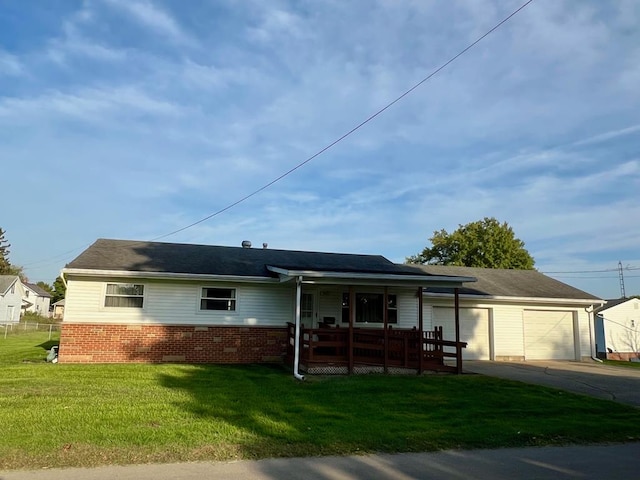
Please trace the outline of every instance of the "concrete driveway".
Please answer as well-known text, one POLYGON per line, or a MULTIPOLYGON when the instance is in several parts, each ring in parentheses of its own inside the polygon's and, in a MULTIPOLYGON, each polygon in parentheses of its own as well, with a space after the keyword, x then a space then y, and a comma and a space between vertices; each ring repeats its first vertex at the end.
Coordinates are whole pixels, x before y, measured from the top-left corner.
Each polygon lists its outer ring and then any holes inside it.
POLYGON ((475 373, 551 387, 628 404, 640 408, 640 368, 634 368, 616 367, 593 362, 586 363, 565 361, 525 362, 520 363, 477 361, 465 361, 463 365, 465 373, 475 373))

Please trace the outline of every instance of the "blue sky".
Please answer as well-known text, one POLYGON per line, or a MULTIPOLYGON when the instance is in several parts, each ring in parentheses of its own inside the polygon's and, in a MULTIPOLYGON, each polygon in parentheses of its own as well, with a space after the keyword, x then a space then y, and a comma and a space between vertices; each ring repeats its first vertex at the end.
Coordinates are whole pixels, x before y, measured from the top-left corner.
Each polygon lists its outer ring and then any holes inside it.
MULTIPOLYGON (((52 282, 62 267, 98 237, 150 240, 190 224, 252 192, 312 155, 408 89, 516 9, 524 1, 328 0, 320 2, 262 1, 41 0, 0 2, 0 157, 3 199, 0 224, 12 246, 9 260, 25 267, 30 280, 52 282)), ((544 272, 610 270, 624 263, 626 294, 640 294, 640 173, 640 3, 633 1, 536 0, 491 36, 362 129, 277 184, 223 214, 163 240, 237 246, 245 239, 274 248, 381 254, 398 262, 424 248, 433 232, 492 216, 509 223, 544 272)), ((608 298, 620 296, 617 271, 552 275, 590 293, 608 298)))

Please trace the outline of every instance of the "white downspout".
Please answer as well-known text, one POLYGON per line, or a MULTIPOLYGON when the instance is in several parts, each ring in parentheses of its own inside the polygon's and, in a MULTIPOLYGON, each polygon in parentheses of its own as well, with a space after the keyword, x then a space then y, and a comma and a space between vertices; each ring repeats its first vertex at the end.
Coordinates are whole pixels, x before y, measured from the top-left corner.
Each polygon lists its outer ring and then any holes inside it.
POLYGON ((304 380, 304 376, 299 373, 300 340, 301 307, 301 294, 302 276, 298 276, 296 279, 296 297, 295 320, 294 357, 293 376, 300 381, 304 380))
POLYGON ((595 317, 593 314, 594 310, 594 306, 592 305, 584 309, 588 313, 589 321, 589 327, 591 358, 593 360, 600 363, 603 363, 603 361, 596 357, 595 344, 595 317))

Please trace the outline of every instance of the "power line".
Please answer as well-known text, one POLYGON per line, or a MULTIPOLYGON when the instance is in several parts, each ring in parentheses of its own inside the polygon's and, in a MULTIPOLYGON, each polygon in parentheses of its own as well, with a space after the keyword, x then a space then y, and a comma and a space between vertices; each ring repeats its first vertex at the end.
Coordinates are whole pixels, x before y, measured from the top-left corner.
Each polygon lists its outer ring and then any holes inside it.
POLYGON ((228 205, 206 216, 201 219, 186 226, 165 234, 159 236, 152 239, 153 241, 165 238, 193 227, 225 212, 265 190, 294 172, 313 160, 334 146, 354 133, 411 93, 472 48, 508 21, 532 2, 534 0, 529 0, 522 5, 488 31, 462 50, 431 73, 410 88, 385 106, 373 114, 344 134, 308 158, 263 186, 228 205))
MULTIPOLYGON (((561 271, 542 271, 539 273, 548 274, 570 274, 593 273, 597 273, 618 272, 620 268, 610 268, 612 269, 590 270, 583 270, 561 271)), ((630 271, 635 270, 640 270, 640 267, 634 267, 628 266, 623 268, 623 270, 628 270, 630 271)))
MULTIPOLYGON (((148 241, 156 241, 176 234, 198 225, 227 211, 244 202, 272 186, 304 166, 354 133, 383 113, 394 105, 399 102, 471 49, 507 22, 535 0, 528 0, 499 22, 489 30, 418 82, 403 93, 345 133, 306 159, 259 188, 222 208, 190 224, 165 234, 153 238, 148 241)), ((61 257, 75 250, 75 249, 56 256, 61 257)), ((38 263, 42 263, 47 260, 37 261, 28 265, 33 265, 38 263)), ((138 242, 142 244, 146 242, 138 242)))
MULTIPOLYGON (((578 279, 605 279, 614 280, 618 277, 616 276, 606 276, 602 275, 598 276, 584 276, 562 275, 548 275, 557 278, 565 278, 578 279)), ((625 278, 640 278, 640 276, 638 275, 626 275, 625 278)))
POLYGON ((21 265, 24 269, 33 266, 33 265, 48 264, 52 263, 59 259, 62 259, 68 255, 72 253, 77 251, 86 249, 90 244, 85 244, 83 245, 50 257, 38 260, 25 264, 21 265))

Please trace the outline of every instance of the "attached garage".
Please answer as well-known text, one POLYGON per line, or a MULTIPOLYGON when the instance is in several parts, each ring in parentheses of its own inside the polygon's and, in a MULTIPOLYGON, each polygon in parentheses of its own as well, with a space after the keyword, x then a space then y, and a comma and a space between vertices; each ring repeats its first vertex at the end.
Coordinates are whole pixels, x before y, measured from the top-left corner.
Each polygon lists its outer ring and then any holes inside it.
POLYGON ((523 316, 524 334, 524 352, 526 360, 576 360, 574 325, 574 316, 572 311, 524 310, 523 316))
MULTIPOLYGON (((460 308, 460 340, 468 343, 467 348, 463 350, 463 359, 470 360, 490 360, 490 341, 489 318, 489 310, 484 308, 460 308)), ((443 335, 445 339, 455 339, 455 309, 447 307, 433 307, 433 326, 443 326, 443 335)))
MULTIPOLYGON (((593 308, 605 302, 596 297, 534 270, 494 269, 456 266, 424 265, 420 269, 430 274, 474 277, 478 280, 458 289, 461 340, 469 344, 463 351, 463 358, 468 360, 523 361, 548 360, 589 360, 596 353, 591 342, 593 338, 593 308)), ((455 339, 455 322, 454 315, 455 291, 449 288, 428 287, 423 290, 423 309, 432 326, 442 326, 445 339, 455 339)))

